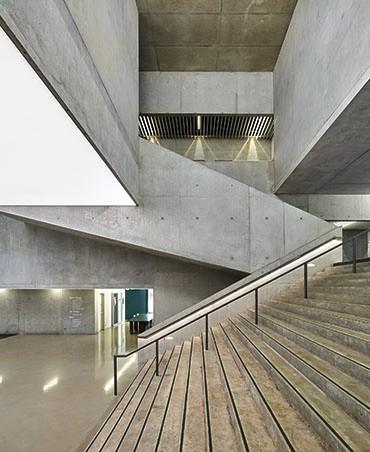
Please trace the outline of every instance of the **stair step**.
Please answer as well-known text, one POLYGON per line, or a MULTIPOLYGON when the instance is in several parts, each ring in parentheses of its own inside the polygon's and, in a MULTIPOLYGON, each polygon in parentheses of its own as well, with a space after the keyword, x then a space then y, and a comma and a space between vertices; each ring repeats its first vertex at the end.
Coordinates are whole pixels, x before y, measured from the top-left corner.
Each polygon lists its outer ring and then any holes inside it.
POLYGON ((299 411, 303 414, 325 443, 335 450, 347 449, 357 451, 364 451, 370 443, 370 434, 328 397, 323 392, 270 347, 256 334, 246 327, 240 319, 230 321, 241 336, 244 342, 261 362, 279 387, 299 411))
POLYGON ((154 373, 154 360, 148 360, 138 373, 132 383, 121 397, 110 414, 86 449, 86 452, 91 452, 100 451, 105 445, 119 421, 124 414, 128 406, 135 396, 141 387, 141 385, 146 385, 154 373))
POLYGON ((342 372, 336 367, 285 337, 268 327, 252 323, 246 314, 240 314, 240 318, 245 322, 246 326, 257 334, 278 353, 282 356, 292 365, 314 383, 324 392, 337 403, 350 415, 354 418, 370 431, 370 392, 368 387, 362 384, 356 379, 342 372))
POLYGON ((158 443, 163 423, 167 413, 168 405, 181 360, 183 348, 183 346, 175 346, 175 348, 168 367, 164 375, 158 392, 153 402, 154 402, 136 441, 133 451, 142 452, 155 451, 156 444, 158 443))
MULTIPOLYGON (((298 344, 325 360, 336 366, 348 374, 360 380, 364 383, 370 384, 370 358, 366 355, 349 348, 343 345, 312 333, 289 323, 271 316, 265 313, 259 313, 259 323, 267 326, 277 332, 293 340, 298 344)), ((254 319, 254 311, 248 311, 252 319, 254 319)))
MULTIPOLYGON (((137 393, 134 398, 127 407, 125 412, 115 427, 110 437, 104 446, 104 450, 116 450, 121 449, 130 450, 130 448, 126 448, 126 444, 130 444, 134 443, 143 421, 152 401, 156 394, 156 390, 160 385, 162 378, 161 376, 157 376, 154 371, 147 384, 141 384, 137 393)), ((172 352, 167 350, 162 356, 160 365, 161 365, 160 375, 163 375, 169 363, 172 352)))
MULTIPOLYGON (((344 274, 351 273, 353 272, 353 268, 352 263, 351 264, 332 266, 325 269, 324 272, 328 274, 344 274)), ((356 269, 357 273, 370 273, 370 266, 369 262, 357 262, 357 267, 356 269)))
MULTIPOLYGON (((326 292, 313 288, 308 287, 308 294, 311 299, 320 299, 337 302, 345 302, 349 303, 358 304, 370 305, 370 295, 366 296, 359 294, 355 292, 350 293, 346 293, 342 291, 334 292, 335 291, 330 292, 326 292)), ((301 292, 292 292, 291 295, 294 296, 299 295, 297 296, 302 296, 301 292)))
POLYGON ((298 314, 310 319, 319 320, 331 324, 336 325, 360 332, 364 333, 368 336, 368 340, 370 340, 370 320, 356 315, 334 311, 327 309, 321 309, 315 306, 312 306, 294 303, 295 301, 287 302, 276 300, 266 303, 273 308, 298 314))
MULTIPOLYGON (((262 416, 254 400, 253 389, 247 384, 231 354, 220 327, 214 327, 211 331, 212 338, 220 366, 222 370, 224 383, 228 389, 229 397, 232 402, 235 424, 238 425, 241 436, 242 450, 259 450, 274 451, 280 450, 274 444, 271 436, 267 430, 268 425, 270 425, 270 430, 276 427, 269 422, 266 422, 262 416)), ((278 435, 274 431, 273 436, 278 435)), ((286 446, 284 441, 283 447, 286 446)), ((276 440, 279 445, 280 443, 276 440)))
MULTIPOLYGON (((203 356, 205 372, 205 381, 208 404, 209 420, 208 426, 211 440, 212 450, 216 452, 222 452, 227 450, 231 452, 237 452, 243 444, 239 431, 239 426, 236 422, 233 426, 232 418, 230 414, 229 401, 226 393, 226 389, 217 358, 215 350, 207 351, 203 349, 203 356)), ((271 443, 263 445, 270 447, 272 443, 271 443)), ((243 398, 246 396, 243 392, 243 398)), ((251 411, 247 414, 251 415, 251 411)))
POLYGON ((367 334, 339 326, 311 319, 307 319, 306 317, 294 313, 273 308, 271 305, 261 305, 260 310, 261 312, 265 312, 274 317, 281 319, 322 336, 334 341, 337 341, 362 353, 369 354, 370 350, 370 338, 367 334))
POLYGON ((169 401, 165 418, 161 432, 157 441, 158 451, 165 451, 178 450, 180 445, 184 407, 186 392, 190 358, 191 352, 191 344, 189 341, 185 341, 183 347, 175 380, 169 401))
POLYGON ((230 321, 220 324, 227 341, 230 349, 245 377, 256 389, 260 395, 261 399, 266 406, 273 417, 274 422, 280 431, 282 436, 285 440, 285 446, 284 450, 317 451, 324 450, 318 437, 310 428, 301 415, 299 411, 294 408, 279 390, 275 383, 259 359, 254 356, 244 342, 230 321))
POLYGON ((188 380, 188 387, 186 399, 185 414, 184 418, 182 447, 186 450, 207 450, 209 440, 205 420, 204 393, 202 359, 202 345, 200 337, 194 337, 193 339, 190 370, 188 380))
POLYGON ((370 310, 368 305, 364 304, 357 304, 353 303, 339 302, 327 300, 298 297, 290 297, 282 295, 277 296, 273 299, 279 301, 286 303, 290 303, 297 304, 310 307, 337 312, 341 312, 355 315, 366 319, 370 319, 370 310))

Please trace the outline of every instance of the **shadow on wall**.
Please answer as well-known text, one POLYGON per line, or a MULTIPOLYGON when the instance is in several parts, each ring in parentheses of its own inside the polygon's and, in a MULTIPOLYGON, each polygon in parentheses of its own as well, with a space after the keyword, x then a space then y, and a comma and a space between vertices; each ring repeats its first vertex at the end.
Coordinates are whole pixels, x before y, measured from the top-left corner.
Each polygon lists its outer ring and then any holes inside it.
POLYGON ((246 139, 221 139, 198 137, 183 139, 160 139, 153 137, 149 140, 192 160, 197 161, 249 161, 272 160, 272 148, 270 140, 260 139, 254 137, 250 137, 246 139))

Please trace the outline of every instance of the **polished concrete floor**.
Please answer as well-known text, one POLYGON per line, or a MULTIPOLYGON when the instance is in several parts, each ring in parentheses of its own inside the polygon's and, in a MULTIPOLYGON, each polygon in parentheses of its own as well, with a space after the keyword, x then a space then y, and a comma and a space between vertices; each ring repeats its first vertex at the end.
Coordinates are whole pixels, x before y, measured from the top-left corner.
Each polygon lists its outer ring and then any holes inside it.
MULTIPOLYGON (((112 355, 116 352, 118 344, 123 344, 118 350, 123 351, 131 349, 136 346, 136 337, 129 334, 127 326, 118 326, 95 335, 65 336, 38 335, 15 336, 0 340, 0 452, 23 452, 74 451, 79 449, 94 428, 114 404, 112 372, 112 355)), ((120 389, 124 388, 136 374, 138 366, 135 357, 120 363, 120 389)))

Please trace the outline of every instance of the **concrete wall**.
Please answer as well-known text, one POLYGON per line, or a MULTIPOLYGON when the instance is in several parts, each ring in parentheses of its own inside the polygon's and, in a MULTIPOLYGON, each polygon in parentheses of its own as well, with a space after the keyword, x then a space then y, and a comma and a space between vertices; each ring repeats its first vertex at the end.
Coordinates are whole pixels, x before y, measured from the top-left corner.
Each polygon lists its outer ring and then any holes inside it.
MULTIPOLYGON (((370 29, 368 25, 368 19, 370 15, 370 3, 366 0, 299 0, 296 7, 274 71, 274 98, 275 132, 274 142, 275 156, 275 189, 278 189, 348 105, 354 97, 370 78, 370 29)), ((328 167, 336 164, 335 157, 323 162, 319 160, 311 162, 312 175, 324 164, 328 167)), ((336 145, 344 138, 336 133, 332 143, 336 145)), ((301 184, 311 177, 306 168, 306 175, 301 175, 301 184)), ((345 147, 351 152, 349 141, 345 147)), ((319 154, 323 157, 326 148, 319 154)))
POLYGON ((74 0, 40 0, 36 2, 30 2, 26 0, 0 0, 0 16, 3 22, 12 32, 51 86, 66 105, 75 119, 90 138, 97 150, 117 177, 134 197, 138 197, 138 149, 137 126, 138 100, 138 17, 135 0, 107 0, 103 2, 96 0, 90 0, 88 8, 85 2, 74 0))
MULTIPOLYGON (((201 266, 139 252, 122 246, 113 245, 30 225, 0 215, 0 287, 25 289, 72 288, 84 289, 103 288, 119 288, 134 287, 154 289, 154 323, 158 322, 198 302, 205 297, 238 280, 242 275, 233 273, 220 271, 201 266)), ((39 305, 34 299, 35 307, 32 314, 36 317, 40 315, 47 323, 47 314, 38 309, 39 305)), ((0 318, 5 319, 11 315, 7 312, 12 306, 7 307, 4 314, 1 310, 4 304, 0 303, 0 318)), ((49 299, 53 293, 46 290, 44 303, 49 303, 49 299)), ((92 289, 91 308, 94 313, 94 293, 92 289)), ((57 299, 57 310, 61 308, 61 300, 57 299)), ((54 328, 62 328, 58 319, 54 328)), ((70 291, 63 290, 63 295, 69 296, 70 291)), ((38 294, 38 290, 23 292, 38 294)), ((54 316, 52 311, 49 316, 54 316)))
POLYGON ((198 162, 211 169, 234 179, 258 190, 267 193, 271 193, 274 181, 273 176, 273 161, 261 160, 259 161, 216 161, 198 162))
POLYGON ((268 72, 205 72, 140 72, 140 113, 273 113, 272 73, 268 72))
POLYGON ((327 221, 370 221, 370 195, 299 195, 295 195, 279 195, 279 198, 286 202, 327 221))
POLYGON ((15 290, 7 289, 0 292, 0 334, 92 334, 96 332, 94 298, 94 290, 65 290, 57 291, 52 289, 46 290, 15 290))
POLYGON ((138 207, 2 207, 2 211, 45 225, 69 230, 103 239, 107 239, 133 246, 139 249, 173 256, 209 265, 250 273, 258 268, 283 256, 292 250, 328 231, 331 227, 327 223, 280 201, 276 196, 268 195, 145 140, 141 140, 141 197, 143 204, 138 207))
POLYGON ((253 138, 247 139, 217 139, 198 137, 199 138, 181 139, 155 139, 162 146, 179 154, 197 161, 205 160, 236 161, 249 161, 272 160, 272 144, 270 140, 257 139, 253 138))

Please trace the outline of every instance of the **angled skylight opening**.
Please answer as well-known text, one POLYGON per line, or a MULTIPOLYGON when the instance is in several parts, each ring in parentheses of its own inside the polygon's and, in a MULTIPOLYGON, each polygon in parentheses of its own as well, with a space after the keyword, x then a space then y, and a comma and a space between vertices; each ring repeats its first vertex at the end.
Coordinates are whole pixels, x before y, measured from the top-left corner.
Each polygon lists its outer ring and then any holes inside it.
POLYGON ((98 154, 3 30, 0 27, 0 59, 1 63, 0 78, 0 205, 121 205, 132 206, 136 204, 98 154))

